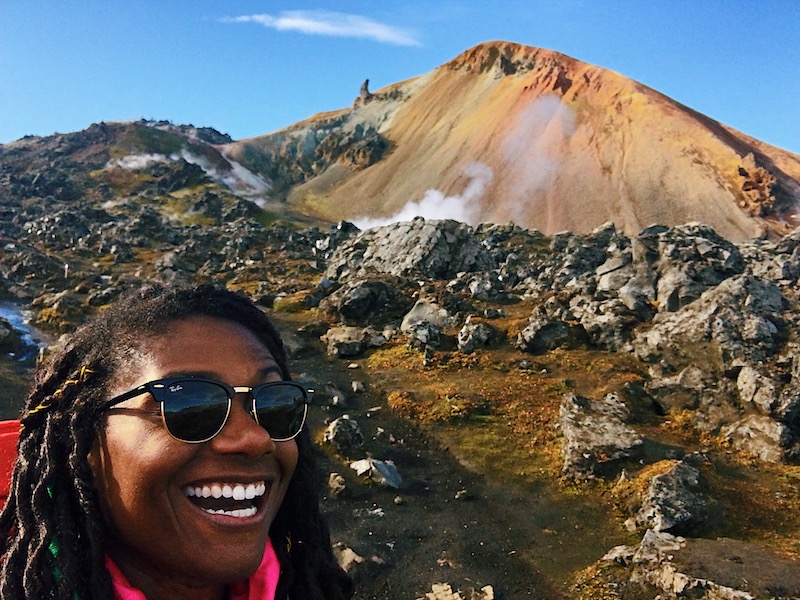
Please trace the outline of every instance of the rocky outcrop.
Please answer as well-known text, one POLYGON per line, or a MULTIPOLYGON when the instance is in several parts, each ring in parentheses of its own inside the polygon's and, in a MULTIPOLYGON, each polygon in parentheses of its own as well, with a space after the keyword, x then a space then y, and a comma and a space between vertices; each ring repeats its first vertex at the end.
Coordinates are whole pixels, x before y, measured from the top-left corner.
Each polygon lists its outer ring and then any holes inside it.
POLYGON ((23 333, 15 328, 5 319, 0 316, 0 353, 10 353, 15 355, 24 350, 27 345, 24 339, 23 333))
POLYGON ((742 163, 737 170, 741 180, 741 190, 744 196, 740 202, 740 206, 754 216, 760 217, 773 215, 785 209, 786 200, 789 200, 779 190, 777 178, 767 168, 757 165, 754 154, 750 152, 742 159, 742 163))
POLYGON ((345 113, 332 116, 317 122, 311 127, 295 126, 245 144, 241 143, 232 144, 228 149, 239 163, 266 178, 272 184, 272 196, 284 200, 293 187, 310 180, 335 166, 356 170, 363 169, 378 162, 390 148, 390 143, 372 123, 349 119, 350 115, 345 113))
POLYGON ((402 291, 405 286, 392 284, 381 280, 356 280, 347 282, 329 295, 320 302, 318 307, 320 312, 330 316, 343 323, 349 324, 358 323, 366 324, 385 323, 398 320, 411 308, 412 302, 402 291))
POLYGON ((420 217, 409 222, 366 230, 340 246, 330 258, 326 275, 333 279, 345 279, 364 276, 369 273, 379 273, 403 277, 418 276, 437 279, 450 278, 463 271, 483 271, 497 267, 492 256, 476 239, 472 228, 456 221, 426 221, 420 217))
POLYGON ((556 348, 592 348, 634 355, 649 369, 644 386, 660 414, 693 410, 695 426, 708 434, 722 436, 732 447, 768 460, 793 461, 800 456, 800 371, 797 356, 797 282, 800 275, 800 233, 774 242, 759 240, 736 246, 701 224, 689 224, 673 228, 652 226, 630 239, 609 223, 584 236, 565 232, 551 238, 513 226, 483 225, 475 228, 453 221, 413 221, 361 231, 345 222, 325 230, 264 227, 245 217, 230 218, 226 199, 206 193, 197 210, 220 222, 206 226, 182 225, 154 208, 128 202, 102 208, 82 204, 73 210, 59 202, 14 205, 0 216, 3 250, 0 266, 7 296, 38 297, 39 322, 57 328, 95 307, 105 305, 137 282, 136 272, 169 280, 202 276, 233 282, 258 281, 252 292, 267 306, 315 307, 332 329, 319 331, 332 356, 354 357, 384 343, 399 330, 413 347, 456 348, 465 353, 479 352, 505 340, 528 353, 544 353, 556 348), (535 305, 526 323, 501 335, 481 319, 521 300, 535 305), (116 275, 81 271, 98 256, 116 275), (291 268, 306 275, 301 279, 286 276, 291 268), (149 257, 147 266, 136 265, 141 257, 149 257), (53 289, 64 290, 64 296, 53 296, 53 289))
POLYGON ((499 340, 501 337, 498 331, 491 325, 485 322, 473 322, 468 320, 458 333, 457 340, 459 351, 466 354, 473 353, 476 349, 486 347, 499 340))
POLYGON ((633 427, 626 423, 630 415, 628 408, 618 395, 612 393, 598 401, 570 394, 566 395, 561 405, 559 423, 561 432, 564 437, 563 455, 564 461, 562 472, 565 476, 578 479, 587 479, 599 475, 610 476, 622 467, 623 461, 636 457, 641 450, 643 440, 633 427))
POLYGON ((652 478, 640 508, 634 517, 628 521, 629 526, 645 528, 658 532, 666 532, 677 534, 695 531, 704 523, 709 513, 709 502, 703 491, 703 483, 700 471, 687 460, 680 460, 664 473, 657 475, 652 478))
POLYGON ((702 355, 705 361, 711 361, 719 372, 756 364, 774 356, 780 344, 784 299, 780 290, 774 283, 747 275, 730 278, 703 294, 697 302, 680 311, 655 319, 652 327, 635 338, 633 343, 637 356, 646 361, 667 361, 676 366, 694 362, 702 355), (689 339, 691 348, 686 345, 689 339))
POLYGON ((387 342, 388 336, 383 332, 379 332, 370 327, 366 328, 343 326, 345 327, 332 327, 320 338, 327 346, 328 355, 339 358, 347 358, 359 356, 369 348, 374 348, 382 346, 387 342))
POLYGON ((545 352, 566 344, 571 340, 570 329, 567 324, 558 319, 551 318, 537 311, 530 318, 527 326, 519 332, 516 342, 516 347, 523 350, 534 353, 545 352))
MULTIPOLYGON (((473 352, 502 339, 484 323, 470 325, 468 320, 484 315, 477 303, 499 304, 540 297, 528 321, 510 339, 518 348, 531 353, 584 346, 633 354, 650 367, 644 388, 660 414, 691 409, 697 428, 728 440, 732 447, 767 460, 792 461, 798 456, 800 425, 800 369, 796 364, 791 324, 795 323, 798 235, 776 242, 755 241, 737 247, 699 223, 673 228, 652 226, 631 240, 608 224, 583 237, 564 232, 548 240, 539 234, 507 226, 470 227, 450 221, 432 222, 417 220, 360 232, 340 225, 335 236, 319 232, 313 254, 327 259, 326 276, 309 298, 312 305, 344 327, 354 323, 362 327, 353 330, 334 328, 324 338, 333 356, 356 356, 387 339, 386 328, 399 328, 413 347, 440 348, 450 338, 463 353, 473 352), (412 309, 409 305, 419 286, 411 278, 431 282, 412 309), (378 327, 370 332, 363 329, 370 321, 378 327), (774 376, 772 364, 782 375, 774 376)), ((593 472, 594 467, 577 467, 578 471, 593 472)))
POLYGON ((629 589, 642 591, 645 586, 660 593, 659 597, 671 599, 738 600, 750 600, 800 597, 800 580, 797 561, 784 558, 758 545, 724 538, 715 540, 691 539, 649 529, 638 546, 620 546, 611 550, 603 559, 605 563, 627 567, 629 589))
POLYGON ((356 420, 345 414, 331 422, 325 432, 323 439, 332 445, 341 453, 350 454, 361 449, 364 442, 363 434, 356 420))
POLYGON ((356 106, 361 105, 363 106, 372 100, 374 96, 369 90, 369 79, 366 79, 362 85, 359 92, 359 96, 357 99, 355 104, 356 106))

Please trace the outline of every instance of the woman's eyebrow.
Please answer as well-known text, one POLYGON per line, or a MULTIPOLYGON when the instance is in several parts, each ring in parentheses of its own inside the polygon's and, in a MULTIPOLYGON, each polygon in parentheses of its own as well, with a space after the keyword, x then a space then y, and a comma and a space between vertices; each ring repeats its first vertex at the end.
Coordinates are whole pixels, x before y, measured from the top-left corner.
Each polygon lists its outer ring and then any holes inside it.
POLYGON ((283 372, 277 364, 273 363, 259 370, 259 375, 262 379, 272 375, 277 375, 283 379, 283 372))
POLYGON ((219 373, 211 371, 203 371, 177 370, 175 371, 169 371, 159 378, 162 379, 168 379, 178 377, 197 378, 214 379, 218 379, 220 375, 219 373))
MULTIPOLYGON (((222 374, 214 371, 194 370, 178 370, 174 371, 169 371, 160 378, 165 379, 178 377, 201 378, 218 380, 222 374)), ((273 375, 277 375, 283 379, 283 373, 279 366, 275 363, 271 363, 259 369, 258 374, 258 378, 266 378, 273 375)))

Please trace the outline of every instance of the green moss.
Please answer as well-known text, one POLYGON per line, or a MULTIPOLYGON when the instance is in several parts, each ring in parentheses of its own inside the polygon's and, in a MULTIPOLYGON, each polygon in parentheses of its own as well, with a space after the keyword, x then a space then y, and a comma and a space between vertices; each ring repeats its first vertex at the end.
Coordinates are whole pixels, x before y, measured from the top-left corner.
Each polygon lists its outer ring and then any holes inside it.
POLYGON ((309 310, 309 306, 305 299, 309 294, 309 290, 302 290, 293 294, 275 299, 273 306, 273 308, 276 312, 291 313, 301 313, 309 310))
POLYGON ((185 143, 184 138, 176 134, 146 126, 137 124, 131 129, 132 133, 135 137, 130 141, 135 141, 137 148, 146 153, 155 153, 167 155, 179 152, 184 147, 185 143))
POLYGON ((571 387, 569 381, 565 380, 560 380, 554 382, 548 383, 543 386, 544 390, 549 394, 556 396, 563 396, 571 391, 571 387))
POLYGON ((262 210, 254 215, 254 220, 260 225, 264 227, 268 227, 280 222, 281 216, 275 213, 264 210, 262 210))
POLYGON ((570 590, 570 598, 577 600, 649 600, 656 597, 660 597, 657 589, 643 582, 632 583, 630 580, 632 568, 612 563, 596 563, 580 572, 570 590))
POLYGON ((422 360, 422 353, 411 348, 405 344, 398 344, 396 345, 386 345, 374 351, 368 358, 368 365, 370 369, 404 368, 412 368, 420 365, 422 360))
POLYGON ((528 486, 532 481, 548 479, 552 481, 552 475, 560 470, 560 459, 552 463, 550 458, 542 455, 526 447, 521 439, 509 434, 505 418, 495 415, 477 415, 468 420, 461 420, 456 423, 431 426, 431 430, 446 438, 451 448, 457 448, 459 459, 479 472, 490 473, 492 478, 504 482, 514 482, 519 485, 528 486))

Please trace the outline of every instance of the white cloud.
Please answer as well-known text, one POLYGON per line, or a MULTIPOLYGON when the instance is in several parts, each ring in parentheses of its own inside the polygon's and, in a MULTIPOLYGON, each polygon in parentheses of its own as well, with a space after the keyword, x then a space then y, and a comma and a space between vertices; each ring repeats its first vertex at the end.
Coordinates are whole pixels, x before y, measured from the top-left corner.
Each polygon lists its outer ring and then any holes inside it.
POLYGON ((222 19, 224 22, 241 23, 255 23, 281 31, 296 31, 312 35, 365 38, 384 43, 407 46, 419 46, 420 43, 409 31, 379 22, 363 16, 320 10, 309 11, 283 11, 277 16, 266 14, 246 15, 222 19))

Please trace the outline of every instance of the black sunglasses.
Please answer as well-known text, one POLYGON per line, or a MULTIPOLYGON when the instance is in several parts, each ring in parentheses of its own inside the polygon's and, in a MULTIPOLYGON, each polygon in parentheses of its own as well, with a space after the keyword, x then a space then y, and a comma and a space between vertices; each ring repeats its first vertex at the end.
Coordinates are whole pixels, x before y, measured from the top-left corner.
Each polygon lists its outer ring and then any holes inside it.
POLYGON ((274 441, 289 441, 299 434, 306 419, 307 409, 314 391, 294 382, 283 381, 267 383, 252 387, 236 387, 211 379, 183 377, 174 377, 149 382, 110 399, 102 407, 103 411, 124 401, 149 392, 160 405, 163 422, 167 430, 174 438, 187 443, 201 443, 212 439, 223 429, 230 413, 233 398, 236 393, 249 393, 252 399, 251 415, 269 434, 274 441))

